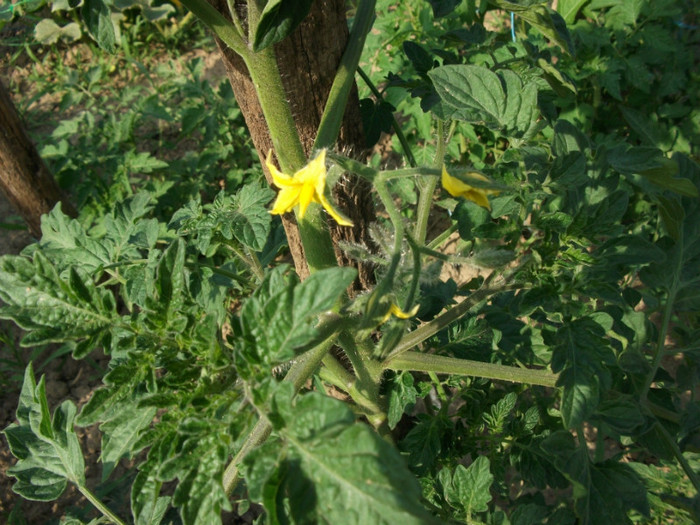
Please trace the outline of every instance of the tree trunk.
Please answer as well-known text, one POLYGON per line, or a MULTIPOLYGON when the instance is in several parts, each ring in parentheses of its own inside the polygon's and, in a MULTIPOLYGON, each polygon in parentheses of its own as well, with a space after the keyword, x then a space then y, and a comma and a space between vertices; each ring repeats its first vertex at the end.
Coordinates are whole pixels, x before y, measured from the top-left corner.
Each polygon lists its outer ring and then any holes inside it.
POLYGON ((7 91, 0 81, 0 189, 27 224, 33 236, 39 238, 41 234, 40 224, 42 215, 51 211, 57 202, 61 201, 64 213, 75 216, 76 212, 72 205, 65 199, 55 180, 36 150, 28 135, 7 91))
MULTIPOLYGON (((344 0, 315 0, 308 16, 290 36, 275 46, 275 54, 300 137, 307 156, 311 153, 316 133, 335 74, 349 37, 344 0)), ((272 182, 263 161, 273 145, 250 76, 242 59, 224 44, 217 40, 235 96, 243 114, 262 163, 267 180, 272 182)), ((340 240, 372 246, 367 227, 375 218, 371 194, 371 185, 363 179, 349 176, 335 186, 334 195, 339 207, 354 223, 354 228, 340 227, 331 220, 329 225, 333 242, 340 240)), ((343 124, 336 146, 338 150, 360 153, 364 148, 364 139, 356 87, 354 87, 345 113, 343 124)), ((297 226, 292 214, 286 214, 282 218, 297 271, 302 279, 309 274, 297 226)), ((373 283, 372 267, 366 263, 359 264, 350 260, 336 247, 336 257, 341 265, 358 267, 359 277, 355 285, 356 290, 368 289, 373 283)), ((214 6, 228 18, 228 8, 224 0, 211 0, 214 6)))

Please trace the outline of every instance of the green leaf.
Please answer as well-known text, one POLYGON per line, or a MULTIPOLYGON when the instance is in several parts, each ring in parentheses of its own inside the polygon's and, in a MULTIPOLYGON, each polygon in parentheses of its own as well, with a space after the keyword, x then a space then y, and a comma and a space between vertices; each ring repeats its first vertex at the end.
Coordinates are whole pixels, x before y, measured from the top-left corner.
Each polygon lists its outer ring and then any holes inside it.
MULTIPOLYGON (((488 510, 488 504, 492 497, 489 490, 494 478, 490 471, 490 462, 486 456, 480 456, 467 468, 461 465, 457 466, 448 483, 443 485, 445 496, 450 505, 461 510, 468 516, 475 512, 484 512, 488 510)), ((445 483, 446 479, 441 476, 441 482, 445 483)))
MULTIPOLYGON (((159 525, 169 507, 171 497, 159 496, 161 484, 155 477, 150 470, 141 470, 137 475, 132 485, 131 492, 131 505, 135 525, 159 525)), ((140 469, 144 468, 143 464, 140 469)))
POLYGON ((61 211, 60 204, 57 204, 50 213, 43 216, 41 222, 42 236, 38 245, 43 253, 53 261, 58 261, 63 267, 73 264, 80 265, 84 270, 91 272, 112 262, 109 251, 105 243, 89 236, 78 220, 72 219, 61 211))
POLYGON ((185 250, 185 242, 179 238, 164 251, 158 266, 156 280, 156 288, 158 295, 158 302, 152 305, 166 320, 177 314, 184 301, 184 297, 185 277, 184 272, 185 250))
POLYGON ((581 524, 586 525, 595 525, 601 523, 609 523, 632 524, 627 513, 633 509, 645 516, 649 516, 649 505, 647 499, 647 491, 638 475, 628 465, 612 460, 594 464, 590 462, 585 446, 577 446, 571 434, 559 430, 547 438, 540 444, 546 456, 565 477, 571 481, 574 487, 575 510, 581 524))
POLYGON ((85 486, 85 465, 79 442, 73 428, 76 408, 72 402, 64 401, 55 411, 52 420, 50 416, 46 397, 44 377, 36 386, 31 363, 26 370, 16 415, 18 422, 10 425, 4 431, 11 452, 18 460, 17 464, 8 469, 8 474, 18 479, 12 489, 26 499, 41 501, 50 501, 60 497, 69 481, 79 486, 85 486))
MULTIPOLYGON (((268 474, 268 479, 273 480, 268 487, 289 497, 289 517, 296 522, 324 522, 342 524, 361 523, 384 524, 423 524, 436 522, 420 504, 421 492, 419 484, 407 468, 397 450, 381 438, 366 425, 354 422, 354 415, 344 403, 314 392, 296 398, 293 404, 281 397, 277 399, 278 413, 284 426, 279 429, 284 446, 275 469, 268 474)), ((246 461, 247 466, 255 465, 260 456, 254 452, 246 461)), ((285 508, 281 506, 270 510, 270 515, 286 515, 285 508)), ((267 505, 274 505, 283 498, 271 496, 265 499, 267 505)))
POLYGON ((168 481, 175 477, 180 479, 173 495, 173 504, 179 507, 183 522, 192 525, 203 523, 214 525, 220 524, 222 511, 232 509, 222 485, 223 473, 229 453, 222 436, 214 431, 207 434, 197 435, 184 441, 176 454, 160 465, 159 477, 160 481, 168 481))
POLYGON ((393 112, 395 111, 395 107, 387 102, 383 101, 376 103, 371 99, 365 98, 360 101, 360 108, 365 136, 365 143, 366 147, 373 147, 379 140, 382 132, 387 133, 391 132, 392 128, 393 112))
POLYGON ((287 268, 279 267, 268 274, 262 284, 244 304, 241 311, 241 327, 246 344, 241 355, 249 364, 264 364, 268 366, 274 366, 294 357, 296 349, 310 342, 316 335, 316 317, 321 313, 331 308, 356 275, 356 270, 349 268, 330 268, 316 272, 299 285, 297 277, 287 273, 287 268))
POLYGON ((604 423, 616 432, 625 435, 630 435, 645 422, 638 402, 630 396, 622 396, 601 403, 593 417, 593 419, 604 423))
POLYGON ((65 277, 60 276, 55 268, 41 252, 36 252, 33 262, 23 257, 15 256, 5 256, 0 259, 0 298, 7 304, 0 307, 0 318, 12 319, 21 327, 30 332, 23 338, 23 344, 45 344, 50 342, 67 341, 98 337, 110 329, 116 316, 114 298, 108 290, 98 288, 80 271, 72 267, 65 277))
POLYGON ((60 40, 71 42, 75 41, 81 38, 82 34, 80 27, 77 23, 73 22, 69 23, 62 27, 57 25, 53 20, 47 18, 38 22, 34 31, 36 40, 43 44, 54 44, 60 40))
POLYGON ((454 11, 455 8, 460 4, 460 0, 428 0, 431 5, 433 12, 433 17, 436 19, 446 16, 454 11))
POLYGON ((389 393, 388 424, 391 429, 395 428, 406 410, 411 408, 416 403, 418 392, 414 385, 414 378, 412 373, 404 372, 394 378, 391 384, 391 389, 389 393))
POLYGON ((424 74, 431 70, 435 64, 433 56, 420 45, 410 40, 405 40, 402 45, 404 52, 411 62, 417 73, 424 74))
POLYGON ((284 39, 292 33, 308 14, 312 4, 312 0, 268 0, 262 12, 255 32, 255 36, 253 46, 253 50, 257 52, 284 39))
POLYGON ((249 183, 241 189, 233 198, 232 208, 227 214, 234 235, 239 242, 255 251, 261 251, 264 247, 270 230, 271 216, 266 206, 274 196, 274 192, 268 187, 260 187, 249 183))
POLYGON ((102 480, 104 481, 110 474, 120 459, 124 457, 132 458, 138 450, 134 450, 134 446, 143 430, 150 426, 156 413, 156 409, 152 407, 139 407, 135 404, 129 405, 125 403, 120 406, 120 411, 108 421, 100 426, 103 435, 100 460, 103 464, 102 480))
POLYGON ((539 114, 537 106, 537 86, 533 83, 524 83, 517 74, 509 70, 504 70, 497 74, 482 66, 470 65, 447 65, 433 69, 428 73, 442 102, 447 117, 474 123, 483 123, 487 126, 513 137, 522 137, 534 124, 539 114))
POLYGON ((557 385, 563 388, 560 411, 565 425, 569 428, 577 427, 595 410, 603 393, 609 388, 611 377, 609 368, 615 364, 615 357, 605 337, 608 328, 600 323, 612 320, 605 313, 603 318, 587 317, 568 322, 559 328, 553 338, 552 371, 559 374, 557 385))
POLYGON ((110 53, 114 53, 116 46, 116 36, 114 27, 111 16, 110 4, 108 0, 85 0, 80 12, 83 20, 91 36, 101 48, 110 53))
POLYGON ((562 17, 565 21, 568 26, 573 23, 579 11, 590 0, 560 0, 557 5, 557 10, 562 17))

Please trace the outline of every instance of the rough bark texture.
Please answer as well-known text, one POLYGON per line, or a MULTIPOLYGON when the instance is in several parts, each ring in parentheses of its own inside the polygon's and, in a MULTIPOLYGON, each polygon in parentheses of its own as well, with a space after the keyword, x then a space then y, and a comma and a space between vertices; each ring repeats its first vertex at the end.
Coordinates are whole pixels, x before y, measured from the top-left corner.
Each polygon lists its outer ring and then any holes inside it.
MULTIPOLYGON (((347 25, 344 0, 315 0, 308 16, 292 35, 275 46, 276 57, 301 140, 307 156, 311 151, 316 133, 335 74, 349 36, 347 25)), ((355 223, 354 228, 340 227, 330 219, 329 224, 333 240, 371 245, 367 227, 375 218, 371 195, 371 184, 354 176, 344 178, 333 190, 339 208, 355 223)), ((255 146, 262 161, 273 145, 246 66, 240 58, 222 43, 217 41, 237 100, 250 131, 255 146)), ((342 151, 360 152, 365 146, 357 93, 354 87, 344 117, 344 121, 336 148, 342 151)), ((282 218, 297 271, 302 279, 308 274, 297 226, 292 214, 287 214, 282 218)), ((356 290, 367 289, 373 282, 372 268, 367 264, 360 264, 356 290)), ((336 255, 341 265, 359 266, 337 250, 336 255)), ((228 16, 225 0, 210 0, 218 10, 228 16)), ((267 180, 271 182, 270 175, 264 167, 267 180)))
POLYGON ((56 203, 61 201, 64 213, 75 216, 75 209, 64 197, 60 189, 30 139, 6 89, 0 82, 0 188, 18 213, 26 221, 32 234, 38 238, 41 234, 40 223, 41 215, 50 212, 56 203))

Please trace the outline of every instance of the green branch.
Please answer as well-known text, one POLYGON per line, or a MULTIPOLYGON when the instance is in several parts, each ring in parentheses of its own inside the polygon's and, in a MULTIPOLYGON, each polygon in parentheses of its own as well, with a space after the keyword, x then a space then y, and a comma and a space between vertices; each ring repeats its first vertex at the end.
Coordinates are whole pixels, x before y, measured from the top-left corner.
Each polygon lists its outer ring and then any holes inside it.
MULTIPOLYGON (((228 496, 232 493, 240 480, 239 465, 251 451, 266 441, 272 430, 272 426, 267 418, 261 417, 237 453, 227 467, 223 476, 223 486, 228 496)), ((294 389, 298 391, 314 373, 334 343, 333 337, 329 336, 325 341, 299 357, 289 370, 284 380, 293 383, 294 389)))
POLYGON ((522 285, 509 284, 510 285, 484 287, 475 291, 457 305, 448 310, 431 321, 413 331, 406 334, 393 350, 386 360, 389 361, 396 356, 417 346, 469 312, 473 308, 482 301, 495 294, 506 291, 519 289, 523 287, 522 285))
POLYGON ((354 78, 364 46, 367 35, 374 21, 376 0, 360 0, 349 39, 334 79, 315 139, 314 148, 318 149, 332 146, 337 139, 342 123, 349 95, 354 82, 354 78))
POLYGON ((549 387, 555 387, 558 376, 547 370, 539 370, 523 368, 517 368, 508 366, 416 352, 405 352, 398 356, 387 360, 384 364, 385 369, 415 371, 479 377, 495 380, 500 380, 549 387))

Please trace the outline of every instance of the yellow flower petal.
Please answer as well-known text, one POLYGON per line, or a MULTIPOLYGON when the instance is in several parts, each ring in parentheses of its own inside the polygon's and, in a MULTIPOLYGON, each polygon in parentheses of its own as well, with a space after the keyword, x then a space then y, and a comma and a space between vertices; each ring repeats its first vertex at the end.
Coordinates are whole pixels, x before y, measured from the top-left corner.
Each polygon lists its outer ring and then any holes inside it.
POLYGON ((278 193, 277 198, 271 211, 269 212, 272 214, 280 215, 290 211, 299 203, 299 196, 297 192, 292 189, 285 188, 280 190, 278 193))
POLYGON ((280 172, 272 161, 272 150, 270 150, 266 159, 266 165, 272 177, 274 183, 278 188, 282 189, 288 186, 293 180, 291 177, 280 172))
POLYGON ((409 312, 404 312, 399 306, 394 303, 392 303, 388 311, 382 320, 382 324, 383 323, 389 320, 392 315, 400 319, 408 319, 416 315, 419 309, 419 305, 415 305, 409 312))
POLYGON ((316 201, 315 196, 315 188, 310 184, 304 183, 299 191, 299 217, 300 219, 304 217, 307 208, 312 201, 316 201))
POLYGON ((275 214, 281 214, 290 211, 298 204, 299 208, 299 218, 303 218, 310 203, 315 202, 321 204, 326 210, 341 226, 353 226, 352 222, 335 210, 325 197, 326 185, 326 167, 325 163, 326 149, 320 151, 316 158, 309 162, 305 167, 298 171, 292 176, 280 172, 272 162, 272 150, 268 153, 266 164, 272 177, 274 185, 280 189, 276 200, 270 213, 275 214))
POLYGON ((323 207, 339 225, 351 227, 354 225, 349 219, 336 210, 328 201, 323 193, 318 193, 319 202, 323 207))
MULTIPOLYGON (((450 175, 447 171, 445 166, 443 165, 441 181, 443 186, 448 193, 454 197, 461 197, 471 201, 489 210, 491 209, 488 199, 488 195, 498 195, 499 192, 495 190, 476 188, 465 183, 461 180, 450 175)), ((490 180, 478 172, 470 172, 468 176, 487 182, 490 180)))

